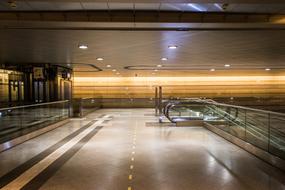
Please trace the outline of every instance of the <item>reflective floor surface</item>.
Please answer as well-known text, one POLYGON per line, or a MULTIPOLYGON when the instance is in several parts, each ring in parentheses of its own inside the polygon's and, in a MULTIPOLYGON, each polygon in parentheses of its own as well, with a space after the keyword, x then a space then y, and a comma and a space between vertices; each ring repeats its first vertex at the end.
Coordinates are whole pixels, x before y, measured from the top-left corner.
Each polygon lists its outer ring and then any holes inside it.
POLYGON ((73 190, 177 190, 241 190, 245 189, 252 190, 280 190, 285 189, 285 173, 273 167, 211 132, 201 127, 169 127, 149 124, 158 121, 152 109, 101 109, 82 119, 74 119, 67 124, 43 135, 26 142, 10 150, 0 153, 0 188, 5 189, 27 189, 60 190, 64 189, 73 190))

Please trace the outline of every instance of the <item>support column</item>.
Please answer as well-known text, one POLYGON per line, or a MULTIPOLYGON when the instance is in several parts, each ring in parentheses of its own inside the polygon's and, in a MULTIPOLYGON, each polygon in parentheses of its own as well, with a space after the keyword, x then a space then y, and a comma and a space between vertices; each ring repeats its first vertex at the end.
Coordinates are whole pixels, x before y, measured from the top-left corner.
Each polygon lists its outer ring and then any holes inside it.
POLYGON ((159 106, 158 104, 159 108, 159 115, 162 115, 162 88, 163 87, 159 86, 159 106))
POLYGON ((155 114, 157 117, 158 113, 158 87, 155 87, 155 114))

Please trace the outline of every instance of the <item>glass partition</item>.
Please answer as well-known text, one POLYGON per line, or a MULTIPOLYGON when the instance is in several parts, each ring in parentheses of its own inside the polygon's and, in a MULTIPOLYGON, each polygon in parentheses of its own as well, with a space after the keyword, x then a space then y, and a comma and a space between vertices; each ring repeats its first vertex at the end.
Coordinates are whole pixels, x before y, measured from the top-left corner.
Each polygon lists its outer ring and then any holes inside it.
POLYGON ((40 104, 36 104, 24 106, 6 108, 0 109, 0 143, 4 142, 30 132, 57 122, 64 119, 69 117, 69 101, 59 101, 55 102, 45 103, 40 104))
POLYGON ((86 115, 91 112, 95 110, 100 108, 101 106, 101 99, 89 98, 84 98, 82 99, 81 100, 81 111, 82 116, 86 115))
POLYGON ((270 114, 269 119, 270 117, 269 140, 270 138, 269 147, 269 152, 270 152, 282 158, 285 158, 285 117, 282 115, 278 115, 270 114))
POLYGON ((251 144, 255 145, 260 148, 266 150, 268 150, 268 146, 269 124, 269 115, 266 113, 258 112, 250 110, 247 110, 246 121, 246 138, 247 142, 251 143, 251 144))

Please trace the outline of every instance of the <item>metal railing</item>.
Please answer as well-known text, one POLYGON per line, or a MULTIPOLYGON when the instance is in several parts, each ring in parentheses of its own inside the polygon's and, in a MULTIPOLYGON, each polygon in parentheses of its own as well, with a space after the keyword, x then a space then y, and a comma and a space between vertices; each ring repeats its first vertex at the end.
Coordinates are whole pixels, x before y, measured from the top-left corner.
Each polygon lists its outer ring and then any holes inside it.
POLYGON ((164 113, 169 120, 173 122, 179 121, 177 118, 189 120, 193 119, 198 115, 206 122, 228 133, 260 148, 285 160, 285 114, 276 112, 257 109, 240 106, 218 103, 212 100, 194 99, 182 99, 180 100, 170 101, 165 105, 164 113))
POLYGON ((62 120, 69 117, 69 103, 68 99, 63 101, 60 101, 44 103, 34 104, 30 105, 20 106, 5 108, 0 108, 0 143, 10 140, 17 137, 31 132, 62 120))

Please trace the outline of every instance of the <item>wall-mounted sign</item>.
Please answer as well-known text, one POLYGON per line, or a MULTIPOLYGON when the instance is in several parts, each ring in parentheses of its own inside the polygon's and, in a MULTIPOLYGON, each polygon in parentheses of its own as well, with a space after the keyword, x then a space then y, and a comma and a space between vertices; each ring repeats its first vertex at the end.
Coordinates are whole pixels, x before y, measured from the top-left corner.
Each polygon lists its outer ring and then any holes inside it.
POLYGON ((33 69, 33 73, 34 79, 38 80, 39 79, 44 79, 44 71, 43 67, 34 67, 33 69))

